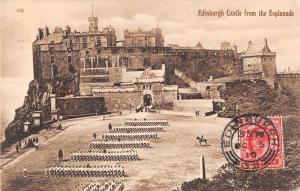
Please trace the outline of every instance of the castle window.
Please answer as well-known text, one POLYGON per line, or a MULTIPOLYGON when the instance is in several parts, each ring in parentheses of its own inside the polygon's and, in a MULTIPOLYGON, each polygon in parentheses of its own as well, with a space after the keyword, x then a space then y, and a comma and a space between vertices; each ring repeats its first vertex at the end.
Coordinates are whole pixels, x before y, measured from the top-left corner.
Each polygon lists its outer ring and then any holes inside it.
POLYGON ((89 53, 88 49, 86 52, 86 55, 90 54, 89 53))
POLYGON ((83 46, 83 48, 87 48, 87 43, 84 43, 83 46))
POLYGON ((55 62, 54 57, 55 56, 51 56, 51 63, 54 63, 55 62))
POLYGON ((97 51, 99 55, 101 53, 101 49, 99 49, 97 51))
POLYGON ((70 56, 68 56, 68 63, 72 63, 72 57, 70 56))
POLYGON ((78 42, 80 42, 80 38, 79 37, 75 37, 75 41, 78 42))
POLYGON ((117 54, 118 53, 118 49, 115 48, 112 50, 113 54, 117 54))
POLYGON ((207 90, 211 90, 211 86, 206 86, 206 90, 209 91, 207 90))
POLYGON ((101 43, 101 37, 96 37, 97 39, 97 43, 101 43))
POLYGON ((85 37, 83 37, 83 43, 86 43, 87 42, 87 38, 85 37))

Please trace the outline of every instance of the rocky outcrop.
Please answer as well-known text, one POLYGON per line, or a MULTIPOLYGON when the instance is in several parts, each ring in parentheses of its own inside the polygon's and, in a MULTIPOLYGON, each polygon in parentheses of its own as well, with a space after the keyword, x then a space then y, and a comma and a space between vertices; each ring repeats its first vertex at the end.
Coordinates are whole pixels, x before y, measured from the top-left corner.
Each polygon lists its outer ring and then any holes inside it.
POLYGON ((8 126, 5 131, 5 134, 6 140, 13 141, 17 139, 21 138, 26 135, 25 134, 23 130, 23 124, 27 121, 32 122, 32 118, 31 117, 32 111, 41 111, 45 109, 50 106, 50 102, 49 97, 50 96, 51 84, 48 82, 40 82, 36 80, 34 80, 29 83, 27 94, 25 97, 23 105, 15 110, 15 116, 13 120, 8 126))
POLYGON ((25 97, 23 105, 15 110, 15 116, 12 122, 10 122, 8 126, 5 130, 5 136, 6 142, 14 142, 27 135, 31 133, 31 131, 25 134, 23 125, 25 121, 33 122, 32 115, 32 111, 41 111, 42 117, 44 121, 50 120, 51 116, 50 110, 50 94, 53 93, 59 96, 64 96, 72 94, 73 95, 77 95, 79 91, 78 84, 78 74, 67 73, 55 77, 54 79, 41 81, 36 80, 32 80, 29 84, 27 94, 25 97))

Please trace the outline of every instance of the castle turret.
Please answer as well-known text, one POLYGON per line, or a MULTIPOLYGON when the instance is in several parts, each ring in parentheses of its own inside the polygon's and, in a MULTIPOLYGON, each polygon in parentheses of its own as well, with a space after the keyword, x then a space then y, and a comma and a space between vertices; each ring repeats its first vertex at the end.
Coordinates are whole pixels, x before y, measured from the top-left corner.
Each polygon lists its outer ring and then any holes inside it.
POLYGON ((93 16, 88 18, 89 24, 89 32, 97 32, 98 30, 98 17, 95 17, 93 16))
POLYGON ((268 45, 267 40, 268 39, 264 39, 264 43, 253 43, 249 40, 248 45, 247 51, 240 57, 243 59, 243 68, 244 74, 251 74, 260 73, 266 78, 274 78, 277 73, 276 64, 276 53, 271 51, 268 45))
POLYGON ((92 16, 88 18, 89 24, 89 32, 97 32, 98 30, 98 17, 94 17, 93 11, 94 13, 94 7, 92 3, 92 16))

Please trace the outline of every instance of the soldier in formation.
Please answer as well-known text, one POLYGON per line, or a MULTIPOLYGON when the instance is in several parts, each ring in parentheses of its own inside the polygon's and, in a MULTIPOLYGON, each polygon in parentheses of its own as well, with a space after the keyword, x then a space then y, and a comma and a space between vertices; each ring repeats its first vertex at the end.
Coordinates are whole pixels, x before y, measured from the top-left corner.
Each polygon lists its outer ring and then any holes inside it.
POLYGON ((164 132, 163 127, 117 127, 113 129, 112 133, 138 133, 155 132, 164 132))
POLYGON ((83 187, 82 191, 123 191, 125 187, 124 186, 124 182, 122 181, 117 182, 113 180, 112 181, 108 181, 102 182, 96 181, 94 182, 92 181, 88 183, 83 187))
POLYGON ((96 166, 87 165, 85 166, 60 166, 50 167, 45 169, 45 175, 48 177, 120 177, 125 176, 125 172, 124 168, 119 165, 113 165, 115 166, 110 165, 106 165, 96 166))
POLYGON ((85 152, 79 151, 71 153, 71 157, 70 155, 71 160, 78 161, 129 161, 138 160, 138 155, 136 151, 130 150, 119 150, 115 151, 110 151, 103 153, 105 152, 95 151, 89 151, 85 152))
POLYGON ((125 141, 121 142, 117 141, 110 141, 96 140, 92 140, 90 146, 91 149, 109 149, 126 148, 150 148, 150 144, 149 141, 125 141))
POLYGON ((102 139, 107 140, 118 140, 122 141, 131 140, 143 140, 156 139, 158 138, 157 133, 108 133, 103 135, 102 134, 102 139))

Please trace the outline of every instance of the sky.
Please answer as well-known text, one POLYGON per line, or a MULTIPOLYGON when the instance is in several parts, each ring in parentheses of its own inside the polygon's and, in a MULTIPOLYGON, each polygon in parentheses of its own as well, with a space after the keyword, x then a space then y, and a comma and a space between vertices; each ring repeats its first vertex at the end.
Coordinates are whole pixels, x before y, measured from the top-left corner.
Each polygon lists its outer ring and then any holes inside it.
POLYGON ((1 95, 1 117, 12 119, 15 108, 22 105, 29 83, 33 78, 32 49, 32 44, 37 33, 37 28, 47 26, 52 30, 56 26, 70 25, 72 30, 83 31, 88 31, 88 18, 92 13, 92 3, 94 7, 94 16, 98 17, 100 30, 109 25, 115 28, 118 40, 122 40, 124 29, 134 30, 141 29, 149 30, 157 26, 161 28, 165 39, 165 44, 177 44, 183 46, 195 46, 199 41, 206 49, 219 49, 221 42, 226 41, 237 45, 239 52, 245 51, 249 40, 260 43, 267 37, 270 49, 277 54, 276 60, 277 68, 279 72, 289 67, 293 70, 300 70, 300 0, 263 0, 181 0, 148 0, 143 1, 135 0, 125 0, 119 1, 113 0, 99 1, 79 0, 75 1, 65 0, 58 1, 54 0, 1 0, 0 5, 0 29, 1 95), (291 10, 295 12, 295 17, 248 17, 244 16, 238 17, 220 17, 198 16, 198 9, 203 9, 216 11, 221 10, 242 10, 257 11, 261 9, 267 11, 271 9, 285 11, 291 10), (21 8, 25 12, 17 12, 21 8))

